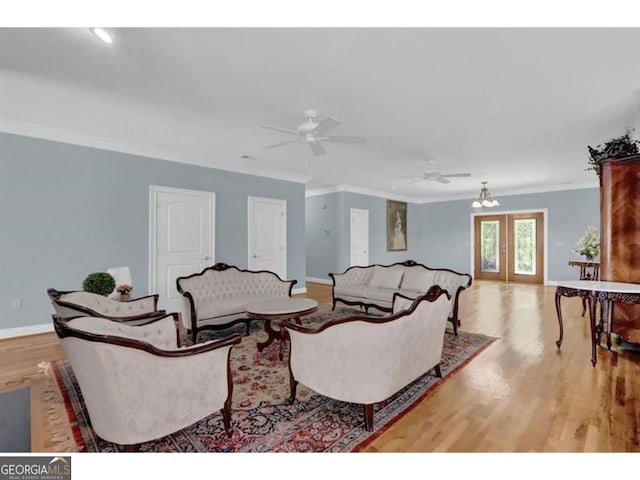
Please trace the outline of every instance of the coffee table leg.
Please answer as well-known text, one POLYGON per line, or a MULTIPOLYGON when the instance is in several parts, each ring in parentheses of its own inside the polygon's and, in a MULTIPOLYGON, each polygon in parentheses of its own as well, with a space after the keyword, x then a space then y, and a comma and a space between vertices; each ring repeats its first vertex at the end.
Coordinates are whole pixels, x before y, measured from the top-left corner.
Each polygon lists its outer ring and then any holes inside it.
POLYGON ((265 320, 265 331, 268 336, 267 340, 264 342, 257 343, 257 348, 260 353, 275 340, 276 333, 273 329, 271 324, 271 320, 265 320))

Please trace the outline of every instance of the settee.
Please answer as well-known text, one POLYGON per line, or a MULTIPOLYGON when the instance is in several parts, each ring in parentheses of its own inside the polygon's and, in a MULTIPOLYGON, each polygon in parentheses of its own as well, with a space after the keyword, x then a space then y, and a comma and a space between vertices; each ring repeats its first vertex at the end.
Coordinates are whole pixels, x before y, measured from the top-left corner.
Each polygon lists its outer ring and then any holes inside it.
POLYGON ((374 404, 383 401, 413 381, 433 369, 436 376, 442 377, 440 366, 449 307, 448 293, 434 285, 428 292, 414 300, 395 293, 393 301, 393 314, 380 317, 369 317, 359 316, 329 321, 314 329, 299 325, 289 320, 284 322, 291 344, 289 367, 291 392, 290 403, 295 401, 297 383, 302 384, 321 394, 334 399, 363 405, 366 430, 373 430, 374 404))
POLYGON ((125 301, 119 301, 94 293, 82 291, 59 291, 50 287, 47 292, 56 314, 62 318, 67 318, 81 316, 87 316, 105 318, 113 321, 126 323, 130 325, 137 324, 142 324, 154 318, 158 318, 166 315, 166 310, 158 310, 158 295, 156 294, 125 301))
POLYGON ((180 349, 177 326, 177 313, 150 320, 146 324, 135 326, 98 317, 80 317, 64 319, 54 315, 54 327, 80 387, 93 429, 99 437, 122 446, 126 450, 136 450, 140 443, 163 437, 188 426, 218 410, 222 412, 222 421, 227 435, 231 437, 231 403, 233 386, 230 364, 230 349, 242 341, 239 334, 180 349))
POLYGON ((375 308, 383 312, 390 312, 392 308, 393 296, 398 293, 409 298, 415 298, 426 293, 432 285, 438 285, 451 295, 451 304, 448 320, 452 322, 454 332, 457 336, 457 327, 461 324, 458 315, 458 307, 459 297, 462 291, 471 285, 472 279, 470 275, 443 268, 431 268, 411 260, 388 265, 352 266, 342 274, 333 273, 329 274, 333 281, 332 291, 333 309, 337 302, 364 307, 366 312, 371 308, 375 308))
POLYGON ((193 343, 196 343, 198 333, 205 329, 225 329, 238 322, 245 322, 248 335, 250 321, 247 317, 247 307, 251 302, 287 296, 291 297, 291 292, 296 280, 283 280, 275 273, 267 271, 258 271, 242 270, 235 266, 231 266, 224 263, 218 263, 213 266, 205 268, 202 272, 176 279, 177 289, 188 301, 190 306, 190 321, 185 322, 185 327, 190 330, 193 343))

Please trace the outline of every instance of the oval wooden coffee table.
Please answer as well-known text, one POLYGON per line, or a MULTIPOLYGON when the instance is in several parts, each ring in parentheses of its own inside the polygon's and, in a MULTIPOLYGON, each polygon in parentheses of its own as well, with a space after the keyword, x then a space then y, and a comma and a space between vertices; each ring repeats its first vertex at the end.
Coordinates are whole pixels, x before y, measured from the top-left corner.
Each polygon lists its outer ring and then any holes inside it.
POLYGON ((275 331, 272 327, 272 322, 276 321, 280 322, 287 319, 294 319, 300 325, 300 317, 316 312, 318 304, 316 300, 305 298, 292 298, 284 297, 282 298, 269 299, 253 302, 247 306, 247 314, 249 318, 265 320, 265 330, 268 335, 267 341, 256 344, 259 352, 268 346, 279 336, 281 343, 279 357, 281 361, 283 359, 282 346, 284 339, 284 328, 280 325, 279 331, 275 331))

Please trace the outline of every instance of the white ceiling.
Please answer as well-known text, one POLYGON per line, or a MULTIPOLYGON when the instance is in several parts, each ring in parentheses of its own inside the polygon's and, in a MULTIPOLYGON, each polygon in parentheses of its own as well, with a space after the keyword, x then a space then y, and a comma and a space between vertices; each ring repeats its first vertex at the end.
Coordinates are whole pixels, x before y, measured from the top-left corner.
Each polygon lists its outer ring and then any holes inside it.
POLYGON ((593 29, 315 28, 110 29, 116 40, 110 46, 99 41, 86 29, 73 28, 0 29, 0 130, 147 155, 165 159, 305 182, 308 190, 328 187, 373 193, 415 201, 432 201, 476 196, 485 179, 494 197, 510 193, 597 186, 595 173, 585 171, 588 144, 595 145, 624 133, 625 128, 634 126, 640 101, 640 29, 593 29), (365 136, 366 145, 326 144, 327 156, 314 156, 304 142, 270 150, 264 146, 291 139, 288 135, 258 128, 263 123, 294 129, 302 122, 304 108, 317 108, 321 118, 331 115, 344 123, 331 134, 365 136), (442 173, 470 172, 472 177, 455 179, 447 186, 432 182, 411 183, 398 177, 422 174, 431 168, 423 159, 433 159, 442 173))

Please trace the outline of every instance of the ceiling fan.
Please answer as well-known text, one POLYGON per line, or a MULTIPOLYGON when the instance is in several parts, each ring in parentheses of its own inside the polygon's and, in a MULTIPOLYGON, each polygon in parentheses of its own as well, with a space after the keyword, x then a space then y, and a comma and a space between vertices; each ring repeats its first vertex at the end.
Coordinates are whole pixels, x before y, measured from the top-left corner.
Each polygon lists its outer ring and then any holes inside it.
POLYGON ((424 172, 420 177, 399 177, 405 179, 413 179, 413 181, 407 183, 412 184, 417 183, 423 181, 433 181, 444 184, 447 184, 451 182, 449 178, 471 177, 471 173, 462 173, 442 174, 437 171, 424 172))
POLYGON ((366 142, 365 137, 349 136, 327 136, 326 133, 340 125, 341 122, 329 116, 318 124, 315 120, 318 114, 316 110, 312 109, 308 109, 303 112, 307 120, 301 124, 294 130, 266 125, 259 125, 260 128, 268 129, 293 135, 297 137, 296 139, 267 146, 266 148, 274 148, 303 141, 309 146, 315 155, 325 155, 326 151, 322 143, 326 142, 356 144, 359 145, 366 142))

